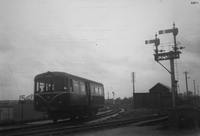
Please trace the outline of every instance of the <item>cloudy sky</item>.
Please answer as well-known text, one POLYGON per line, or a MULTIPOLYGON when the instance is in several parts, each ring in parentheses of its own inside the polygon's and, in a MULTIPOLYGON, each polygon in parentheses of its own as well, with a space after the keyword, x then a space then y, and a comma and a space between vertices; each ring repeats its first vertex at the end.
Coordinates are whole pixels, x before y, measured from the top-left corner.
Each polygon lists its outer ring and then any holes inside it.
MULTIPOLYGON (((40 73, 50 71, 62 71, 97 81, 101 82, 105 85, 106 99, 108 91, 116 91, 116 97, 128 97, 132 96, 132 85, 131 72, 135 72, 136 76, 136 92, 145 92, 158 82, 160 82, 170 86, 170 74, 154 61, 153 54, 153 46, 144 44, 144 40, 153 39, 155 34, 159 30, 171 28, 174 21, 180 32, 177 37, 178 45, 186 47, 181 55, 181 59, 177 61, 177 79, 179 79, 181 93, 185 91, 185 83, 183 71, 187 70, 190 76, 189 83, 189 89, 193 90, 192 82, 193 78, 200 85, 200 26, 200 1, 196 0, 198 4, 191 4, 191 0, 93 0, 19 0, 15 1, 11 0, 0 0, 0 99, 18 99, 19 95, 25 94, 26 95, 33 93, 33 82, 34 76, 40 73)), ((159 35, 161 42, 160 48, 168 50, 173 42, 171 34, 166 35, 159 35)), ((163 62, 169 68, 169 61, 163 62)))

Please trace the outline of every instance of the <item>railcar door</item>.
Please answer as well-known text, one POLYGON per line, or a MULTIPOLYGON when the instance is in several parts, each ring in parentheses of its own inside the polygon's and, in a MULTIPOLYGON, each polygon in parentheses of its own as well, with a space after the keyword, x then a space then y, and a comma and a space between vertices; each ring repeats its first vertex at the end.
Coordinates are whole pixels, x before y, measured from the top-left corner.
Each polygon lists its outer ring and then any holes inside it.
POLYGON ((86 90, 88 101, 88 105, 92 104, 91 103, 91 95, 90 86, 89 82, 86 82, 86 90))

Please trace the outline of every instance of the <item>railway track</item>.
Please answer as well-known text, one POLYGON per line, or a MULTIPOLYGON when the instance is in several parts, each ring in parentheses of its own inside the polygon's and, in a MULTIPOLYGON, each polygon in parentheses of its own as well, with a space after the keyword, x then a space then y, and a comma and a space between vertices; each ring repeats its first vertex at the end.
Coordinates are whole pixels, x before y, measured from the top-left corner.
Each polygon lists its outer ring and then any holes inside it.
POLYGON ((111 116, 116 115, 122 111, 124 110, 117 108, 113 108, 111 111, 111 109, 106 112, 107 111, 102 112, 101 114, 97 114, 95 117, 78 120, 70 121, 72 120, 62 121, 61 121, 55 124, 55 123, 40 124, 36 125, 37 124, 32 125, 28 125, 22 126, 11 128, 0 130, 0 135, 5 135, 3 136, 10 135, 8 136, 17 135, 35 135, 33 134, 37 135, 41 133, 42 132, 48 131, 53 129, 58 128, 68 127, 75 126, 92 121, 99 120, 100 120, 107 117, 108 119, 110 115, 111 116))
POLYGON ((64 125, 48 128, 39 129, 33 130, 34 129, 21 132, 9 133, 4 133, 4 135, 10 135, 8 136, 15 135, 32 135, 30 136, 35 135, 45 136, 52 135, 64 135, 77 132, 88 131, 98 129, 107 128, 111 128, 123 126, 131 124, 139 125, 143 125, 162 122, 167 120, 168 118, 167 116, 163 115, 151 115, 147 116, 138 118, 126 119, 109 120, 98 122, 91 122, 93 123, 84 122, 80 124, 70 125, 64 125))
POLYGON ((149 116, 147 117, 139 118, 135 119, 121 120, 109 121, 97 123, 85 124, 68 128, 61 128, 54 130, 53 130, 50 132, 41 134, 41 136, 46 135, 64 135, 77 132, 92 130, 94 131, 96 129, 113 128, 114 128, 131 124, 139 125, 143 125, 159 123, 167 120, 169 118, 166 116, 149 116))

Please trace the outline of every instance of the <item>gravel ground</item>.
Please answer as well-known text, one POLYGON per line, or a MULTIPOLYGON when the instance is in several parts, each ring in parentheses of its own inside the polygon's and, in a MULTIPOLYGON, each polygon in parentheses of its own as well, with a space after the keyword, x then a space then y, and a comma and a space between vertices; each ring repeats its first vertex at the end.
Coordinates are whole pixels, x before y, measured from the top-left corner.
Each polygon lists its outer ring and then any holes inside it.
MULTIPOLYGON (((72 134, 69 135, 74 136, 200 136, 200 129, 193 129, 183 130, 185 129, 180 130, 164 127, 166 124, 164 125, 162 124, 154 126, 136 126, 132 124, 127 126, 116 128, 111 128, 100 130, 95 130, 84 132, 80 132, 72 134)), ((129 109, 128 112, 126 112, 120 117, 127 118, 137 117, 154 113, 154 111, 150 111, 145 109, 133 110, 129 109)))
POLYGON ((74 134, 71 134, 71 136, 200 136, 200 129, 186 130, 182 130, 164 129, 160 127, 162 126, 148 126, 140 127, 132 125, 129 125, 129 126, 117 128, 107 129, 94 131, 78 133, 74 134))

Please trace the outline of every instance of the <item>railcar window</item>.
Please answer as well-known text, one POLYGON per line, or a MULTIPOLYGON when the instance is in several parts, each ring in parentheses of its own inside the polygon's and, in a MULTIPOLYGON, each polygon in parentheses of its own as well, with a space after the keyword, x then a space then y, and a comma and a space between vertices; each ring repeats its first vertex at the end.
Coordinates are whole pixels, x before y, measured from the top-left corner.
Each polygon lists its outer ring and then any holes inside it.
POLYGON ((99 87, 95 86, 95 95, 99 96, 97 95, 99 95, 98 92, 98 88, 99 87))
POLYGON ((70 92, 74 91, 73 90, 73 82, 71 78, 70 81, 70 85, 69 89, 70 87, 70 92))
POLYGON ((84 82, 80 82, 80 93, 82 94, 86 94, 86 87, 84 82))
POLYGON ((36 82, 36 86, 35 91, 38 92, 39 90, 39 82, 36 82))
POLYGON ((68 89, 68 78, 65 78, 64 89, 66 92, 68 89))
POLYGON ((75 92, 79 92, 79 82, 75 80, 73 80, 73 89, 75 92))
POLYGON ((40 91, 39 84, 39 82, 36 82, 36 87, 35 91, 38 92, 40 91))
POLYGON ((92 97, 93 96, 95 95, 95 86, 92 84, 90 84, 90 89, 92 97))
POLYGON ((101 95, 100 91, 100 87, 98 87, 98 95, 101 95))
POLYGON ((102 96, 101 89, 100 85, 98 88, 98 92, 100 96, 102 96))
POLYGON ((103 87, 100 87, 100 95, 103 96, 104 96, 103 87))
POLYGON ((64 79, 62 78, 58 78, 54 81, 57 83, 55 84, 56 86, 55 85, 56 91, 64 91, 64 79))
POLYGON ((52 86, 52 91, 55 91, 55 85, 54 84, 50 84, 52 85, 51 88, 52 86))
POLYGON ((54 84, 50 83, 45 83, 46 85, 46 91, 54 91, 54 84))

